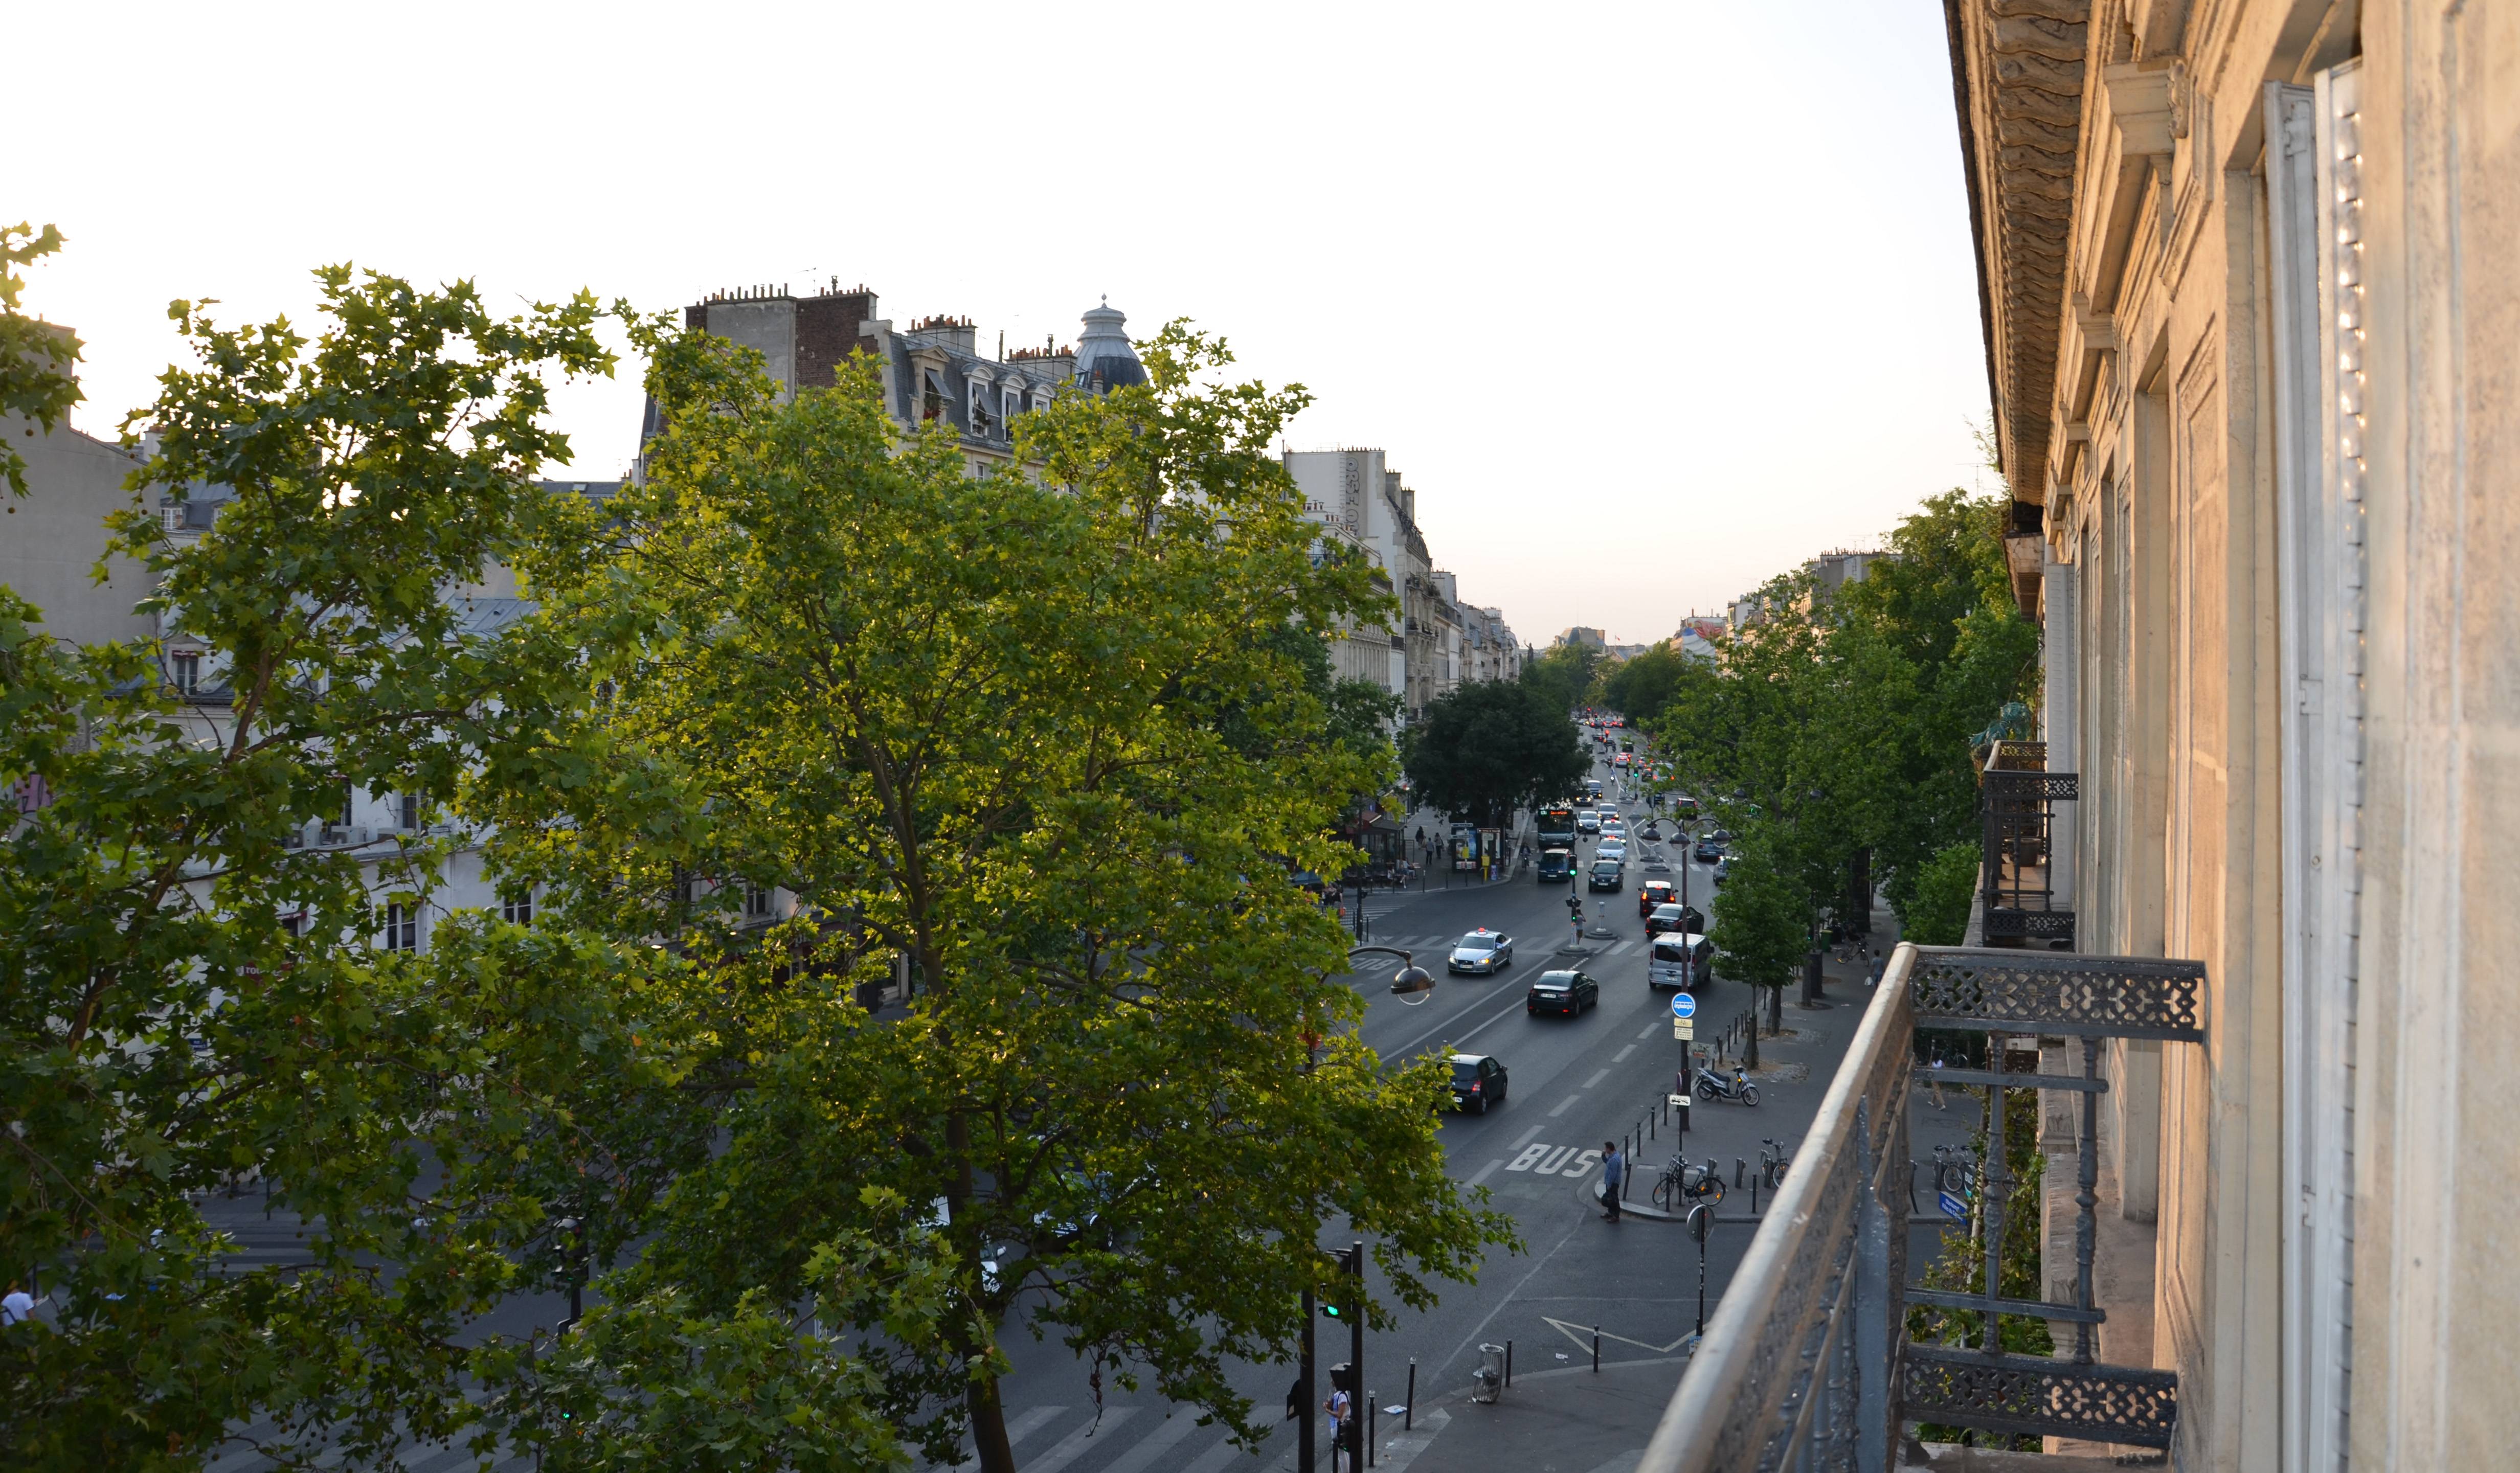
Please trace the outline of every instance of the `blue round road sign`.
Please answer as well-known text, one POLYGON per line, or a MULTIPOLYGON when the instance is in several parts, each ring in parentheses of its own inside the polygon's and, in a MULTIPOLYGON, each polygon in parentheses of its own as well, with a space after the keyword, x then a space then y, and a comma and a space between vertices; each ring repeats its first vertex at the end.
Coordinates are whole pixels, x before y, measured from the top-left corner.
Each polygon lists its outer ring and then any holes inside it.
POLYGON ((1688 1019, 1692 1017, 1696 1009, 1693 996, 1686 992, 1679 992, 1674 995, 1672 1002, 1672 1011, 1676 1018, 1688 1019))

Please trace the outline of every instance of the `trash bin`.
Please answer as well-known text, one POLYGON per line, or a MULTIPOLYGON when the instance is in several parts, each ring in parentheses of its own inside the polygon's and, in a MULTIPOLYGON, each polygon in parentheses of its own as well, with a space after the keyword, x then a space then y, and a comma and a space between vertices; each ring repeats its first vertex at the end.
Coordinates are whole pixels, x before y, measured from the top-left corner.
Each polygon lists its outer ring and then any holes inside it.
POLYGON ((1481 1343, 1478 1348, 1480 1359, 1474 1373, 1473 1401, 1492 1405, 1498 1401, 1504 1385, 1506 1350, 1500 1345, 1481 1343))

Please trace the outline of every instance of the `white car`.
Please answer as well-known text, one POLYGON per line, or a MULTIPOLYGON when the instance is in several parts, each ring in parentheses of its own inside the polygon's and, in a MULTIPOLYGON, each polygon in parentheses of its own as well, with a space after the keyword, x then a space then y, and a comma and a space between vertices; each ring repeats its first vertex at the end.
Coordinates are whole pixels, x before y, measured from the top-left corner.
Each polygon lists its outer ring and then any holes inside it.
POLYGON ((1595 855, 1596 860, 1611 860, 1624 861, 1627 856, 1627 846, 1622 838, 1605 837, 1596 850, 1595 855))
POLYGON ((1591 810, 1581 810, 1576 815, 1576 825, 1579 832, 1598 834, 1601 826, 1599 815, 1591 810))
POLYGON ((1492 975, 1511 966, 1513 938, 1486 928, 1480 928, 1462 936, 1448 958, 1447 968, 1450 973, 1482 973, 1492 975))

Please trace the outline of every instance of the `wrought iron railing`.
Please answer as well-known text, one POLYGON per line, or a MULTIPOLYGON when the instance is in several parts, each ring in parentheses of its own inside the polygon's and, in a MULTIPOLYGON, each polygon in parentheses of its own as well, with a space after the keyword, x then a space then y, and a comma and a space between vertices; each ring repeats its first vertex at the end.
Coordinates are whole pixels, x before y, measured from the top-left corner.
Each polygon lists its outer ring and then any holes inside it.
POLYGON ((1988 942, 2072 943, 2075 919, 2069 904, 2060 904, 2054 890, 2053 805, 2079 799, 2078 774, 2046 772, 2046 743, 2006 740, 1997 743, 1980 777, 1983 821, 1982 935, 1988 942))
POLYGON ((2176 1422, 2178 1387, 2174 1372, 2095 1363, 2090 1329, 2106 1317, 2093 1301, 2097 1097, 2108 1086, 2097 1074, 2098 1041, 2112 1037, 2202 1043, 2204 973, 2199 963, 2030 951, 1898 947, 1791 1169, 1715 1313, 1641 1465, 1641 1473, 1710 1473, 1714 1470, 1891 1469, 1908 1421, 2166 1449, 2176 1422), (1908 1285, 1909 1170, 1907 1100, 1919 1027, 1986 1032, 1991 1062, 2002 1062, 2008 1035, 2060 1035, 2083 1043, 2083 1073, 2065 1077, 1941 1069, 1943 1083, 1987 1087, 1990 1139, 2001 1143, 2009 1091, 2067 1090, 2080 1094, 2076 1296, 2072 1305, 2002 1298, 1996 1265, 2008 1182, 2000 1148, 1991 1150, 1980 1197, 1990 1259, 1981 1293, 1935 1292, 1908 1285), (2008 1316, 2073 1323, 2076 1341, 2069 1359, 2042 1360, 2001 1351, 1998 1323, 2008 1316), (1910 1344, 1905 1318, 1911 1303, 1976 1311, 1982 1346, 1910 1344))

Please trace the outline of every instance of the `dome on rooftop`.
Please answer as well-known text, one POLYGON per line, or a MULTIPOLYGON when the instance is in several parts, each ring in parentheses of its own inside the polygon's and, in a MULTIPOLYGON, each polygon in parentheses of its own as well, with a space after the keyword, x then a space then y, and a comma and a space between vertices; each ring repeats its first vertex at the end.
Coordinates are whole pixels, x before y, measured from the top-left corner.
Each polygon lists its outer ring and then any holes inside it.
POLYGON ((1099 390, 1144 383, 1148 379, 1124 331, 1125 313, 1110 307, 1105 297, 1101 305, 1082 314, 1083 331, 1076 349, 1076 381, 1099 390))

